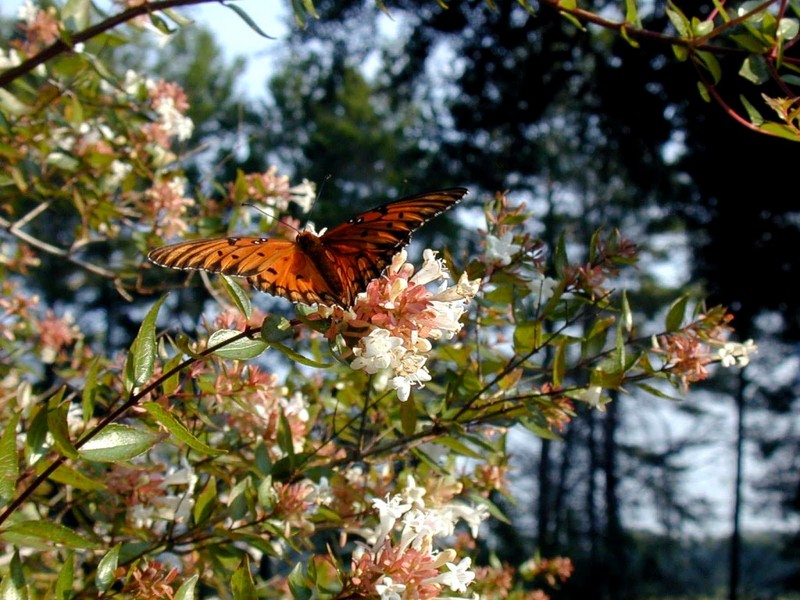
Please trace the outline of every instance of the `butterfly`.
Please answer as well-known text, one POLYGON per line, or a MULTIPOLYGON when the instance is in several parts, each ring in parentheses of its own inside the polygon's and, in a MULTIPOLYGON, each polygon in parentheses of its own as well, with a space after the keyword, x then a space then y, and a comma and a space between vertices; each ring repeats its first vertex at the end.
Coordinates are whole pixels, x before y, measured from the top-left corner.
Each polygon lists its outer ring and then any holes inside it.
POLYGON ((298 232, 294 240, 275 239, 260 237, 230 237, 192 240, 157 248, 149 253, 148 258, 157 265, 179 269, 193 269, 247 278, 250 284, 261 291, 286 298, 293 302, 333 304, 346 308, 352 306, 357 295, 366 289, 368 283, 378 277, 396 253, 408 243, 413 233, 431 219, 456 205, 469 191, 458 187, 406 197, 369 210, 319 235, 306 231, 298 232))

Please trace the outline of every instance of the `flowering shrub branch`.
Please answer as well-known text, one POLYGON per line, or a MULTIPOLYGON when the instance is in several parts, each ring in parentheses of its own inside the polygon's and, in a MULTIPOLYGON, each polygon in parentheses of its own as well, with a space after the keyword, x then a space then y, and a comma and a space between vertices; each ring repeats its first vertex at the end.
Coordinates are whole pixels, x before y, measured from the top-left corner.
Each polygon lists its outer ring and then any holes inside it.
POLYGON ((0 82, 13 92, 0 96, 3 210, 0 249, 0 541, 5 565, 0 595, 21 596, 27 588, 68 598, 75 591, 100 597, 190 598, 199 583, 223 596, 352 598, 543 597, 570 577, 573 565, 564 557, 531 558, 517 566, 478 564, 481 524, 500 511, 492 498, 508 492, 506 437, 511 427, 524 427, 538 435, 556 438, 582 410, 604 410, 610 390, 666 395, 670 385, 680 393, 707 377, 713 364, 744 367, 755 346, 731 342, 730 316, 723 308, 689 310, 689 298, 676 300, 658 331, 646 333, 619 284, 621 272, 636 262, 637 248, 619 232, 595 233, 579 260, 568 256, 564 240, 548 249, 524 226, 533 216, 502 193, 487 201, 481 245, 462 266, 427 248, 419 264, 400 251, 382 275, 371 282, 350 307, 297 306, 294 320, 252 306, 249 291, 226 277, 206 279, 216 303, 205 306, 195 332, 158 333, 157 319, 181 310, 176 294, 160 298, 142 318, 135 303, 147 292, 181 285, 141 260, 149 249, 198 229, 204 235, 226 235, 222 221, 234 221, 270 236, 301 225, 284 214, 291 206, 308 213, 315 194, 312 182, 292 183, 274 167, 262 173, 241 173, 213 200, 188 187, 178 148, 193 136, 188 97, 176 83, 106 69, 91 42, 96 35, 131 19, 192 1, 129 3, 122 13, 69 36, 56 10, 25 5, 15 48, 2 48, 0 82), (96 286, 89 275, 113 281, 123 300, 92 320, 71 313, 96 286), (134 340, 121 356, 103 342, 95 321, 110 329, 121 314, 142 323, 134 340), (69 273, 56 284, 77 292, 64 302, 44 294, 51 272, 69 273), (241 207, 245 201, 263 209, 257 219, 241 207), (50 60, 71 50, 75 65, 50 60))
POLYGON ((672 2, 664 8, 674 29, 674 35, 643 28, 639 10, 648 10, 646 3, 626 2, 626 15, 614 20, 580 7, 574 0, 543 0, 542 4, 555 10, 580 27, 589 24, 619 33, 632 47, 639 47, 639 41, 669 44, 678 60, 691 62, 698 76, 700 92, 705 101, 716 101, 734 121, 758 133, 796 141, 800 140, 800 123, 797 109, 798 97, 795 74, 800 64, 800 57, 792 55, 799 38, 800 22, 786 0, 752 0, 730 6, 716 2, 704 18, 685 14, 672 2), (738 76, 766 91, 762 92, 758 101, 740 97, 743 109, 735 110, 717 89, 724 76, 738 76), (764 109, 756 107, 759 101, 773 116, 772 120, 763 115, 764 109))

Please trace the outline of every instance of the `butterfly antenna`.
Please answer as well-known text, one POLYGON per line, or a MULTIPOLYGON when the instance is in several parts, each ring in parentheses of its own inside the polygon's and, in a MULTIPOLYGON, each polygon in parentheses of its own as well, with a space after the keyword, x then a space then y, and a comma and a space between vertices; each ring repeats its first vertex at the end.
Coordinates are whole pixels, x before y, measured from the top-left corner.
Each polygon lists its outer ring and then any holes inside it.
POLYGON ((265 216, 274 219, 276 224, 287 228, 299 234, 300 230, 287 223, 283 222, 278 216, 277 214, 271 214, 264 209, 254 204, 246 202, 241 205, 253 208, 265 216))
POLYGON ((322 192, 327 182, 332 178, 332 174, 327 174, 323 179, 317 192, 317 197, 316 195, 315 204, 321 198, 322 192))

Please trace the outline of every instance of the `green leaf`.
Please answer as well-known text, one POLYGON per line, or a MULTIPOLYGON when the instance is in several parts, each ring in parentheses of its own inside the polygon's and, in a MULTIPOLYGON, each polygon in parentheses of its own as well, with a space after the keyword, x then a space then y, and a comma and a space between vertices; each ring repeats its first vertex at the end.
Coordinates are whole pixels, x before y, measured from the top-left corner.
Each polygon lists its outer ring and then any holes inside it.
POLYGON ((570 264, 567 256, 565 235, 563 232, 559 237, 554 253, 553 262, 556 272, 559 276, 560 279, 564 273, 564 269, 570 264))
POLYGON ((27 600, 28 596, 27 589, 22 566, 19 556, 19 552, 15 550, 11 558, 8 571, 3 578, 0 588, 0 597, 4 600, 27 600))
POLYGON ((273 480, 271 476, 266 476, 260 483, 257 490, 257 496, 259 505, 267 511, 270 512, 274 509, 279 500, 276 490, 273 484, 273 480))
POLYGON ((195 596, 195 588, 199 578, 199 574, 195 573, 181 585, 175 594, 174 600, 194 600, 195 596))
POLYGON ((109 590, 116 579, 116 571, 118 566, 121 544, 117 544, 101 559, 96 570, 95 585, 100 593, 104 593, 109 590))
POLYGON ((280 414, 276 439, 279 447, 287 457, 293 457, 295 453, 291 427, 285 414, 282 410, 280 414))
POLYGON ((291 571, 287 579, 290 591, 294 600, 309 600, 314 596, 307 582, 302 563, 297 562, 295 566, 291 571))
POLYGON ((234 11, 249 26, 259 35, 268 39, 277 39, 265 33, 245 11, 235 4, 223 3, 223 5, 234 11))
POLYGON ((559 343, 556 348, 555 356, 554 356, 552 368, 553 385, 557 388, 562 387, 564 375, 566 371, 566 343, 559 343))
POLYGON ((301 0, 304 8, 306 12, 314 18, 318 19, 319 17, 312 0, 301 0))
POLYGON ((49 154, 46 159, 46 163, 49 165, 68 172, 76 172, 81 166, 79 161, 73 157, 63 152, 56 151, 49 154))
POLYGON ((47 419, 48 430, 53 437, 54 444, 59 451, 65 456, 72 458, 78 458, 78 453, 70 439, 67 421, 67 416, 71 401, 62 402, 66 387, 62 385, 62 388, 48 400, 47 419))
POLYGON ((400 419, 403 435, 410 436, 415 432, 417 423, 417 411, 415 403, 411 400, 407 400, 406 402, 400 402, 399 411, 400 409, 400 419))
POLYGON ((261 338, 268 343, 280 342, 293 336, 294 332, 292 328, 291 321, 281 315, 271 314, 264 319, 261 328, 261 338))
POLYGON ((40 407, 32 417, 25 439, 26 449, 26 458, 29 464, 35 464, 49 453, 51 446, 47 436, 48 432, 47 419, 47 405, 40 407))
POLYGON ((641 28, 642 24, 638 14, 638 5, 636 0, 625 0, 626 10, 625 22, 629 25, 632 25, 637 28, 641 28))
POLYGON ((168 296, 165 295, 156 302, 148 312, 140 327, 137 335, 130 348, 126 362, 125 375, 126 390, 129 391, 146 383, 153 374, 157 348, 155 332, 156 322, 159 309, 168 296))
POLYGON ((683 322, 689 297, 684 295, 672 304, 667 314, 665 321, 665 329, 667 332, 671 332, 679 330, 683 322))
POLYGON ((542 341, 542 322, 536 321, 521 322, 516 325, 513 335, 514 349, 516 354, 523 356, 527 355, 541 347, 542 341))
POLYGON ((74 595, 73 582, 75 578, 74 573, 74 556, 72 551, 67 551, 56 582, 55 595, 56 600, 68 600, 74 595))
POLYGON ((326 363, 318 362, 308 358, 286 346, 276 342, 272 343, 272 347, 288 357, 293 361, 309 367, 315 368, 326 369, 332 366, 332 363, 326 363))
POLYGON ((234 600, 254 600, 258 597, 255 585, 250 571, 249 558, 245 553, 241 565, 234 573, 231 579, 231 589, 234 600))
POLYGON ((627 295, 627 290, 623 290, 621 300, 621 321, 626 332, 629 333, 633 330, 633 319, 631 307, 627 295))
POLYGON ((244 316, 246 320, 250 320, 252 313, 252 304, 249 296, 245 290, 232 278, 223 274, 221 277, 223 287, 234 302, 239 310, 244 316))
POLYGON ((626 355, 626 349, 625 340, 623 332, 622 324, 620 321, 617 325, 617 334, 615 338, 614 367, 615 371, 621 372, 625 369, 626 355))
POLYGON ((6 89, 0 88, 0 112, 13 116, 20 116, 25 114, 30 111, 30 107, 21 102, 18 98, 8 91, 6 89))
POLYGON ((637 387, 657 397, 670 400, 676 401, 680 401, 684 399, 684 398, 677 396, 672 396, 649 384, 639 383, 637 387))
POLYGON ((190 19, 179 12, 173 9, 162 9, 162 12, 170 18, 173 22, 179 26, 184 27, 190 26, 195 22, 190 19))
POLYGON ((39 521, 29 520, 15 523, 5 529, 0 535, 0 539, 16 545, 51 549, 53 544, 75 549, 92 550, 100 548, 98 544, 76 533, 68 527, 49 521, 39 521))
POLYGON ((246 337, 241 337, 242 332, 234 330, 222 329, 211 334, 208 341, 208 347, 214 347, 236 337, 240 338, 214 350, 214 354, 226 358, 241 360, 246 360, 254 358, 258 356, 269 348, 269 344, 259 339, 254 339, 246 337))
POLYGON ((156 12, 152 11, 148 13, 151 23, 162 33, 166 35, 170 35, 174 33, 174 31, 166 21, 156 12))
POLYGON ((192 511, 194 523, 198 525, 202 524, 210 517, 213 512, 218 500, 217 491, 216 478, 211 476, 203 489, 197 497, 192 511))
POLYGON ((65 22, 71 19, 72 23, 70 24, 72 31, 79 31, 87 27, 89 21, 91 4, 90 0, 67 0, 61 11, 61 19, 65 22))
POLYGON ((542 439, 557 440, 562 439, 559 435, 550 429, 544 426, 539 422, 537 420, 525 417, 518 419, 518 423, 542 439))
POLYGON ((19 461, 16 444, 16 429, 20 416, 20 412, 13 412, 11 415, 0 439, 0 505, 7 505, 16 495, 16 485, 19 474, 19 461))
POLYGON ((86 373, 83 390, 81 396, 81 405, 84 418, 90 418, 94 413, 94 407, 97 390, 97 380, 100 364, 99 358, 95 358, 91 363, 86 373))
POLYGON ((777 123, 770 123, 768 122, 761 126, 761 130, 762 130, 776 136, 792 141, 800 141, 800 138, 797 133, 793 128, 777 123))
POLYGON ((459 455, 477 459, 482 459, 486 457, 485 453, 478 452, 457 438, 447 436, 443 436, 435 440, 434 444, 445 446, 454 452, 459 455))
POLYGON ((117 462, 131 459, 142 454, 163 438, 161 435, 120 424, 110 424, 94 437, 80 447, 78 453, 85 459, 100 462, 117 462))
POLYGON ((743 62, 742 66, 739 71, 740 76, 754 84, 759 85, 764 83, 769 80, 769 68, 764 58, 760 55, 749 55, 743 62))
MULTIPOLYGON (((161 385, 163 392, 166 396, 171 396, 179 386, 180 382, 180 372, 177 371, 164 380, 161 385)), ((178 366, 182 360, 181 354, 177 354, 169 359, 163 366, 163 373, 168 373, 178 366)))
POLYGON ((719 83, 722 75, 722 72, 720 64, 716 56, 709 52, 696 52, 695 56, 697 57, 710 74, 715 84, 719 83))
POLYGON ((800 25, 797 19, 791 18, 781 18, 778 24, 777 33, 779 39, 787 41, 791 41, 797 36, 800 31, 800 25))
POLYGON ((707 103, 711 103, 711 99, 709 91, 706 85, 703 82, 699 81, 697 83, 698 91, 703 101, 707 103))
MULTIPOLYGON (((76 488, 89 491, 106 489, 105 484, 89 477, 67 465, 63 464, 48 476, 49 480, 76 488)), ((39 461, 35 466, 35 470, 39 475, 52 464, 47 461, 39 461)))
POLYGON ((665 9, 665 10, 670 21, 681 37, 687 38, 691 36, 691 29, 690 22, 680 9, 670 0, 669 0, 665 9))
POLYGON ((225 451, 213 448, 204 443, 192 434, 184 424, 179 421, 169 412, 156 402, 148 402, 143 404, 143 408, 157 421, 169 431, 175 438, 184 443, 191 448, 197 451, 210 456, 216 456, 225 453, 225 451))
POLYGON ((628 34, 628 27, 624 24, 619 31, 622 37, 631 47, 635 48, 639 48, 640 44, 633 38, 628 34))
POLYGON ((680 61, 685 61, 689 56, 689 51, 687 47, 679 44, 673 44, 671 47, 676 58, 680 61))

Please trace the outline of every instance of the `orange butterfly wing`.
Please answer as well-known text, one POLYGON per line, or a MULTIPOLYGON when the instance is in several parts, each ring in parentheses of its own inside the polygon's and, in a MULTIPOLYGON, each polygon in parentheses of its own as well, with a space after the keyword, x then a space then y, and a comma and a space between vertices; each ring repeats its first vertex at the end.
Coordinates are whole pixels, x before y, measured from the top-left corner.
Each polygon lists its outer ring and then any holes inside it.
POLYGON ((252 237, 230 237, 194 240, 157 248, 149 253, 148 258, 157 265, 186 270, 200 270, 248 278, 249 282, 259 290, 274 295, 285 297, 295 302, 315 303, 335 299, 326 282, 320 276, 309 257, 301 251, 296 242, 286 240, 252 237))
POLYGON ((453 188, 444 190, 420 194, 393 201, 360 214, 349 221, 324 233, 319 239, 336 280, 332 284, 342 290, 340 305, 351 306, 357 294, 364 290, 369 282, 379 276, 396 253, 409 243, 413 233, 430 220, 456 205, 468 193, 466 188, 453 188))
POLYGON ((252 285, 262 291, 287 298, 293 302, 338 304, 344 307, 351 306, 357 294, 365 289, 367 284, 379 275, 397 251, 408 243, 414 231, 431 219, 458 203, 467 192, 465 188, 451 189, 418 195, 391 202, 365 212, 319 236, 305 232, 299 233, 296 241, 251 237, 237 237, 204 239, 178 243, 153 250, 147 257, 158 265, 179 269, 195 269, 247 278, 252 285))

